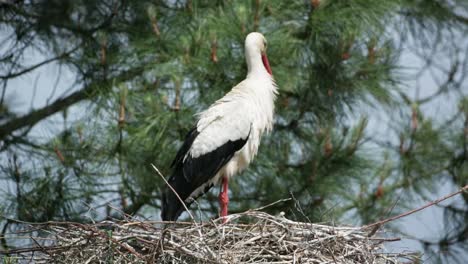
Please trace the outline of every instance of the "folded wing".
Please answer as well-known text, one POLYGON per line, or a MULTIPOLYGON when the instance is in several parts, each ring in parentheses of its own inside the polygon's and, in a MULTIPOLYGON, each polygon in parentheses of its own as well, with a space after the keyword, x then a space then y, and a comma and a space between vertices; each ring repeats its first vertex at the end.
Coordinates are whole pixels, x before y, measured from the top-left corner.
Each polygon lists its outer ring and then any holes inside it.
MULTIPOLYGON (((217 175, 221 168, 228 163, 237 151, 241 150, 248 140, 251 130, 251 121, 249 117, 240 115, 242 104, 231 102, 233 103, 216 104, 201 114, 197 125, 187 135, 172 164, 174 168, 174 172, 169 179, 168 182, 184 202, 188 206, 198 197, 208 191, 219 179, 217 175)), ((184 207, 172 190, 166 186, 163 192, 161 219, 175 221, 184 210, 184 207)))

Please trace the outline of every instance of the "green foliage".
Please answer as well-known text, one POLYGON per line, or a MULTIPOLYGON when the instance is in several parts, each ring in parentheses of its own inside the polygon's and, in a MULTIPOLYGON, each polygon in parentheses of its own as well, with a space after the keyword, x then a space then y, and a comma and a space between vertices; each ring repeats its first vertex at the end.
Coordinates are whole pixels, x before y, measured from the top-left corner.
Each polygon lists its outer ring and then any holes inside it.
POLYGON ((2 264, 14 264, 19 263, 19 261, 16 257, 12 257, 4 256, 2 258, 2 264))

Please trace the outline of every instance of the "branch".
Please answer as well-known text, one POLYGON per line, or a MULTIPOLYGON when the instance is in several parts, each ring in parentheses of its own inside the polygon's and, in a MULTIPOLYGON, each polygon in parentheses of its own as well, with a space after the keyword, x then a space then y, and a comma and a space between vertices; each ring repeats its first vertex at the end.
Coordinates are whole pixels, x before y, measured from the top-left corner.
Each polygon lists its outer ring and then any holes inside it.
MULTIPOLYGON (((64 98, 56 100, 55 102, 40 109, 31 112, 21 117, 13 119, 1 125, 0 126, 0 140, 4 140, 4 138, 16 130, 26 127, 31 127, 43 119, 48 117, 80 101, 93 98, 96 94, 95 91, 107 91, 108 81, 104 80, 105 81, 97 81, 80 90, 75 92, 64 98)), ((123 82, 141 74, 142 69, 138 67, 121 73, 120 75, 113 78, 114 82, 123 82)))
POLYGON ((428 207, 435 205, 452 197, 464 192, 468 191, 468 185, 465 185, 465 186, 456 192, 452 193, 448 195, 438 199, 430 202, 422 207, 418 208, 412 210, 396 216, 388 218, 384 220, 364 226, 361 228, 365 229, 378 226, 379 227, 387 223, 395 220, 412 214, 422 210, 428 207))
POLYGON ((67 52, 61 54, 57 56, 43 61, 28 68, 22 70, 18 72, 6 74, 7 75, 0 75, 0 79, 9 79, 17 77, 34 70, 44 65, 49 63, 66 57, 78 49, 78 47, 76 47, 71 50, 67 52))
POLYGON ((91 94, 91 88, 88 87, 76 92, 64 98, 56 100, 55 102, 38 110, 29 113, 23 116, 9 121, 0 126, 0 140, 2 140, 7 136, 13 132, 19 129, 29 126, 31 127, 43 119, 60 111, 82 100, 90 98, 91 94))
POLYGON ((468 25, 468 17, 465 17, 454 13, 453 15, 455 20, 458 22, 463 23, 468 25))

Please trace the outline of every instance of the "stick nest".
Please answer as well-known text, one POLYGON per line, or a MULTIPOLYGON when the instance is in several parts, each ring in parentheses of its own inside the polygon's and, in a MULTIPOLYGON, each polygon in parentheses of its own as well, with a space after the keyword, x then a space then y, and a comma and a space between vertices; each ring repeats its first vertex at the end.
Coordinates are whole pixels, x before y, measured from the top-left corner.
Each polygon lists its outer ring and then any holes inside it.
POLYGON ((31 242, 28 246, 5 250, 0 248, 0 259, 14 263, 186 263, 401 263, 400 260, 415 258, 411 255, 384 253, 383 248, 384 242, 394 241, 396 239, 380 238, 359 227, 342 227, 291 221, 282 215, 274 216, 258 211, 248 211, 243 213, 230 215, 228 224, 222 224, 221 219, 203 223, 187 223, 165 224, 161 222, 153 222, 129 220, 117 222, 107 221, 94 224, 84 224, 69 222, 50 222, 42 224, 30 224, 27 229, 7 235, 5 239, 26 239, 31 242))

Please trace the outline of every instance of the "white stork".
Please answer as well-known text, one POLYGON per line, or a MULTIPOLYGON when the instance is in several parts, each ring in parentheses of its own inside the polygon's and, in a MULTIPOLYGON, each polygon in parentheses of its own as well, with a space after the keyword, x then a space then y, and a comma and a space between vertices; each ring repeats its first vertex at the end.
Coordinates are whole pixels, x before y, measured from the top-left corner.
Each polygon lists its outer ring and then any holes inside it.
MULTIPOLYGON (((168 182, 184 202, 187 207, 196 199, 205 193, 214 185, 222 182, 219 198, 221 209, 220 216, 226 221, 228 201, 228 182, 229 178, 245 169, 253 159, 257 152, 263 133, 271 130, 273 125, 274 103, 277 92, 277 87, 272 76, 272 72, 266 54, 266 40, 262 34, 253 31, 245 39, 245 55, 248 68, 247 77, 222 98, 218 100, 206 110, 198 114, 198 120, 195 127, 188 133, 171 166, 174 170, 168 182)), ((167 185, 163 193, 161 218, 166 221, 175 221, 185 209, 179 199, 167 185)))

